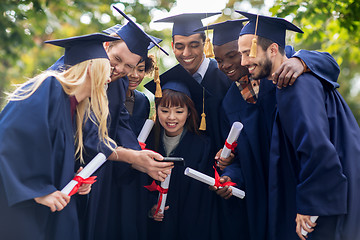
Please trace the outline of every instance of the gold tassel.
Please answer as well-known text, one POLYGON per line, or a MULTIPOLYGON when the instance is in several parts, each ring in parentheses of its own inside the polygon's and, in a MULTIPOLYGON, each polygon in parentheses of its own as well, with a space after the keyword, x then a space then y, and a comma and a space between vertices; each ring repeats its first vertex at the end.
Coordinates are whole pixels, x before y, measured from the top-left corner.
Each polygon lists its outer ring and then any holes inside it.
POLYGON ((255 58, 257 55, 257 39, 256 35, 257 31, 258 21, 259 15, 257 15, 255 30, 254 39, 253 37, 252 42, 250 50, 249 57, 255 58))
POLYGON ((159 72, 159 68, 156 66, 155 65, 154 81, 156 84, 155 98, 161 98, 162 96, 162 91, 160 83, 159 72))
POLYGON ((257 40, 255 36, 252 40, 251 48, 250 50, 249 57, 255 58, 257 54, 257 40))
POLYGON ((208 58, 213 58, 215 56, 214 53, 212 44, 209 38, 208 37, 207 35, 205 42, 204 49, 205 56, 208 58))
POLYGON ((156 52, 155 60, 154 75, 154 81, 156 84, 155 98, 161 98, 162 96, 162 91, 160 83, 159 70, 159 68, 157 62, 157 53, 159 52, 156 52))
POLYGON ((205 88, 203 88, 203 111, 201 115, 201 120, 199 130, 205 131, 206 129, 206 118, 205 120, 206 115, 204 111, 205 92, 205 88))
POLYGON ((207 24, 206 35, 206 36, 204 48, 204 53, 207 58, 213 58, 215 57, 213 49, 213 45, 212 44, 209 37, 208 36, 208 26, 207 24))

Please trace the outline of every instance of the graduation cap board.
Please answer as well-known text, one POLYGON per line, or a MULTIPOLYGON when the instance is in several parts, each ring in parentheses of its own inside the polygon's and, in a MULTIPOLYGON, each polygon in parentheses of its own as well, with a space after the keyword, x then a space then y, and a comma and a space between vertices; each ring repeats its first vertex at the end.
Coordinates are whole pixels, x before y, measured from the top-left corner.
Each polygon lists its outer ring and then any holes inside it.
POLYGON ((146 57, 147 56, 149 44, 151 43, 158 47, 161 50, 167 55, 169 55, 164 49, 159 46, 157 40, 153 37, 145 32, 133 21, 123 12, 119 9, 117 7, 113 6, 113 8, 119 12, 122 16, 128 20, 128 23, 123 26, 118 28, 116 32, 116 33, 120 38, 124 40, 127 46, 131 52, 136 54, 142 57, 146 57))
POLYGON ((195 34, 196 34, 195 30, 200 28, 203 27, 201 20, 202 19, 213 16, 219 14, 221 14, 221 12, 217 12, 213 13, 185 13, 173 16, 168 17, 154 21, 155 22, 164 22, 173 23, 172 36, 176 35, 189 36, 195 34))
POLYGON ((50 40, 44 42, 46 43, 65 48, 64 60, 64 64, 69 66, 73 66, 84 61, 92 59, 100 58, 104 58, 108 59, 108 56, 103 46, 103 42, 119 40, 119 38, 115 37, 108 36, 104 34, 98 33, 86 35, 81 36, 77 36, 64 39, 50 40))
POLYGON ((209 30, 213 29, 213 45, 221 46, 222 45, 227 43, 238 39, 240 32, 243 27, 243 22, 248 21, 248 19, 241 19, 237 20, 230 20, 202 27, 194 31, 200 31, 209 30))
MULTIPOLYGON (((109 28, 102 31, 103 32, 110 35, 111 34, 113 33, 117 34, 118 30, 119 32, 120 30, 123 26, 119 24, 117 24, 109 28)), ((162 39, 149 35, 154 41, 159 44, 159 43, 163 41, 162 39)), ((151 41, 148 46, 147 49, 148 50, 152 49, 155 45, 152 41, 151 41)))
MULTIPOLYGON (((271 40, 276 43, 281 47, 285 48, 285 44, 286 30, 302 33, 304 32, 299 28, 290 22, 282 18, 272 17, 249 13, 241 11, 236 11, 249 19, 249 21, 243 28, 240 33, 240 35, 251 34, 260 36, 271 40)), ((256 48, 256 38, 254 38, 250 53, 250 57, 254 57, 253 54, 256 48)))
MULTIPOLYGON (((202 100, 202 96, 203 88, 182 66, 178 64, 167 71, 160 75, 160 82, 162 90, 168 89, 184 93, 196 103, 200 103, 202 100)), ((146 88, 155 95, 156 87, 156 83, 153 81, 148 82, 150 83, 145 84, 145 88, 146 88)))

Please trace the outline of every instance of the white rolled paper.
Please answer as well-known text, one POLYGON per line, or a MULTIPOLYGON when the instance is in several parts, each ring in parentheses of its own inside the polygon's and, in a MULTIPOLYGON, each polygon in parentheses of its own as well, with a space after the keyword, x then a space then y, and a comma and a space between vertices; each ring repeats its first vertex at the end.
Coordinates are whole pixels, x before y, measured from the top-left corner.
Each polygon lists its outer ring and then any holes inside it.
MULTIPOLYGON (((243 124, 239 122, 234 122, 232 125, 231 129, 229 133, 226 141, 228 142, 226 143, 232 144, 237 140, 243 127, 243 124)), ((227 148, 226 145, 225 143, 222 152, 220 156, 224 159, 228 158, 231 152, 231 149, 227 148)))
POLYGON ((146 142, 148 136, 151 131, 152 128, 154 124, 154 121, 150 119, 147 119, 144 124, 141 130, 137 139, 139 142, 144 143, 146 142))
MULTIPOLYGON (((162 181, 160 186, 164 189, 168 189, 170 181, 171 173, 165 178, 164 182, 163 183, 162 181)), ((160 205, 161 213, 164 214, 164 210, 166 202, 167 194, 162 194, 162 200, 160 205)), ((161 194, 162 193, 159 193, 159 199, 161 194)))
MULTIPOLYGON (((311 220, 314 224, 318 218, 318 216, 310 216, 310 222, 311 220)), ((307 236, 308 232, 306 231, 301 227, 301 232, 303 236, 307 236)), ((308 224, 307 226, 310 228, 311 228, 308 224)))
MULTIPOLYGON (((98 153, 83 169, 82 171, 77 174, 77 176, 79 176, 85 179, 91 176, 106 160, 106 156, 102 153, 98 153)), ((60 191, 68 195, 76 185, 78 182, 74 180, 72 180, 60 191)))
MULTIPOLYGON (((188 176, 204 183, 211 186, 214 186, 215 182, 215 179, 209 176, 202 173, 191 168, 187 167, 184 172, 184 174, 188 176)), ((229 186, 231 190, 232 188, 232 194, 237 197, 243 199, 245 196, 245 192, 239 189, 232 186, 229 186)))

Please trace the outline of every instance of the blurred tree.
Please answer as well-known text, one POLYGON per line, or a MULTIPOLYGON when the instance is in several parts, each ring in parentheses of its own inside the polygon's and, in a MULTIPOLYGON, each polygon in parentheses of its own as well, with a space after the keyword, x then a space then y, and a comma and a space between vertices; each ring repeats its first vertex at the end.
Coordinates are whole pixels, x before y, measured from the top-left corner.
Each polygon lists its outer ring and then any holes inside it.
POLYGON ((351 108, 359 124, 360 120, 360 97, 359 93, 360 89, 360 21, 360 1, 356 0, 336 0, 332 1, 320 0, 312 0, 308 1, 296 0, 285 0, 281 1, 277 0, 274 5, 270 10, 273 14, 279 17, 284 17, 291 20, 303 30, 305 34, 300 34, 292 35, 293 39, 292 43, 298 48, 326 51, 332 54, 339 64, 341 71, 340 76, 338 81, 341 86, 339 90, 351 108))
MULTIPOLYGON (((151 20, 150 12, 152 8, 164 9, 169 10, 172 6, 175 0, 149 0, 144 4, 138 0, 114 1, 116 0, 65 0, 61 1, 39 0, 1 0, 0 5, 0 48, 0 108, 4 105, 3 92, 9 88, 9 83, 19 83, 24 81, 26 77, 31 77, 43 70, 47 69, 54 62, 63 54, 63 49, 55 47, 44 45, 44 41, 50 39, 64 38, 73 36, 99 32, 117 23, 122 23, 123 19, 120 15, 111 9, 111 5, 115 4, 129 15, 137 17, 136 21, 143 24, 142 25, 146 31, 150 30, 148 24, 151 20)), ((149 33, 158 36, 156 32, 149 33)))

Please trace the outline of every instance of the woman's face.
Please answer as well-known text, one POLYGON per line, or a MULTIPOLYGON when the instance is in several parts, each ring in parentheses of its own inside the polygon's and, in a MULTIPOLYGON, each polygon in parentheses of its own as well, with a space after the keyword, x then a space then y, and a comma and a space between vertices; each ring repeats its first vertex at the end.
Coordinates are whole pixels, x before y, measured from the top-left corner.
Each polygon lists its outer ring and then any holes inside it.
POLYGON ((187 106, 182 107, 180 106, 174 106, 170 107, 158 106, 157 109, 157 113, 159 121, 159 122, 164 129, 167 136, 176 136, 182 133, 184 126, 189 115, 187 106))
POLYGON ((128 76, 129 81, 129 85, 128 89, 132 91, 135 90, 144 78, 145 76, 145 61, 144 61, 140 63, 134 68, 134 70, 129 73, 128 76))

